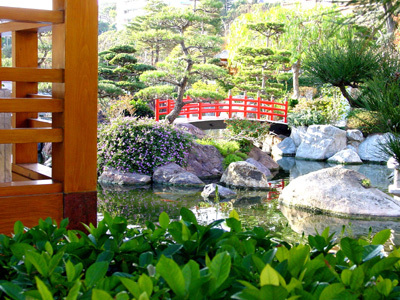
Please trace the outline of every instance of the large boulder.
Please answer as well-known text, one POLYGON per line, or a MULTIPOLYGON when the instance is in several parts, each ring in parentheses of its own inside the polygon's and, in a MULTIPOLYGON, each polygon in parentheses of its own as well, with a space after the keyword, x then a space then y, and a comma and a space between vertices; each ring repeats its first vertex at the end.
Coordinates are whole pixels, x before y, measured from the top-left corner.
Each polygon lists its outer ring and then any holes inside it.
POLYGON ((135 173, 132 173, 122 172, 110 167, 107 167, 100 176, 98 180, 100 184, 127 185, 143 185, 151 183, 151 177, 147 175, 135 173))
POLYGON ((278 144, 273 146, 272 149, 272 154, 274 157, 287 156, 295 156, 296 152, 296 146, 292 138, 288 137, 278 144))
POLYGON ((187 171, 178 165, 174 163, 169 163, 169 164, 156 168, 153 174, 153 182, 160 184, 172 185, 189 186, 205 186, 204 182, 200 180, 197 176, 187 171))
POLYGON ((253 165, 259 169, 262 173, 264 173, 267 178, 271 176, 272 176, 271 171, 266 167, 264 165, 257 161, 252 158, 249 158, 245 161, 253 165))
POLYGON ((291 132, 290 138, 292 139, 295 144, 296 147, 298 147, 301 143, 304 137, 307 133, 307 127, 305 126, 300 126, 298 127, 292 127, 291 132))
POLYGON ((327 160, 329 163, 346 164, 362 164, 362 161, 359 156, 354 150, 350 149, 345 149, 341 151, 340 151, 331 157, 327 160))
POLYGON ((200 178, 205 178, 220 177, 223 172, 223 167, 222 163, 223 161, 223 157, 217 149, 217 148, 211 145, 203 145, 193 142, 192 146, 187 158, 188 163, 185 170, 194 174, 200 178))
POLYGON ((197 127, 189 123, 178 123, 174 124, 176 128, 180 128, 179 129, 188 133, 200 139, 204 138, 206 135, 204 131, 197 127))
POLYGON ((389 158, 389 156, 382 152, 380 148, 380 144, 385 142, 385 141, 387 137, 388 133, 384 134, 374 134, 370 135, 359 145, 358 149, 358 153, 361 159, 365 161, 378 162, 384 162, 386 163, 389 158))
POLYGON ((222 176, 220 181, 224 183, 229 186, 233 186, 243 188, 268 189, 269 187, 267 178, 263 172, 253 165, 247 162, 243 161, 239 161, 230 164, 222 176))
POLYGON ((218 187, 218 194, 220 199, 228 199, 236 196, 238 194, 232 190, 228 188, 222 186, 215 183, 212 183, 205 186, 201 194, 202 197, 206 199, 215 199, 216 195, 216 187, 218 187))
POLYGON ((251 151, 249 152, 248 157, 251 158, 252 158, 262 164, 270 170, 279 170, 279 165, 266 153, 257 147, 253 147, 251 151))
POLYGON ((308 159, 313 160, 324 160, 332 156, 336 153, 346 148, 347 142, 346 131, 340 129, 336 127, 329 125, 313 125, 308 127, 307 133, 304 137, 302 141, 297 150, 296 158, 308 159))
POLYGON ((325 169, 310 173, 292 180, 289 185, 284 188, 279 199, 284 205, 341 216, 375 217, 400 217, 400 203, 390 196, 375 188, 368 187, 368 179, 358 172, 339 167, 325 169))
POLYGON ((360 130, 356 129, 350 129, 346 131, 346 134, 348 142, 353 142, 351 141, 359 142, 363 142, 365 138, 364 138, 363 134, 360 130))

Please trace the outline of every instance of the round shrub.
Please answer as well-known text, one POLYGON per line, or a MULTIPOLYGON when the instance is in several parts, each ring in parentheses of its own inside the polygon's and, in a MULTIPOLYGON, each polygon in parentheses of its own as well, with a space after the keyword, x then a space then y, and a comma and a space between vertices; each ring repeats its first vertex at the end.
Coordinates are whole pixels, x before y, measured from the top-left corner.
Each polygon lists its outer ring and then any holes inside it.
POLYGON ((223 166, 225 170, 230 164, 234 162, 243 161, 242 157, 241 157, 236 154, 230 154, 226 156, 223 161, 223 166))
POLYGON ((131 103, 132 106, 133 104, 134 111, 133 116, 140 118, 154 118, 154 111, 150 108, 148 104, 142 100, 138 99, 140 100, 133 100, 131 103))
POLYGON ((186 163, 185 158, 191 143, 190 136, 181 131, 176 129, 170 124, 159 122, 149 119, 139 119, 131 117, 113 119, 110 124, 103 125, 99 130, 98 135, 98 171, 102 172, 107 165, 120 171, 127 172, 136 172, 149 175, 152 174, 154 169, 169 162, 174 162, 182 166, 186 163))
POLYGON ((368 111, 364 109, 360 109, 356 108, 358 109, 353 109, 349 114, 347 118, 347 128, 352 129, 358 129, 364 133, 365 134, 375 133, 380 132, 380 129, 378 116, 376 112, 368 111))

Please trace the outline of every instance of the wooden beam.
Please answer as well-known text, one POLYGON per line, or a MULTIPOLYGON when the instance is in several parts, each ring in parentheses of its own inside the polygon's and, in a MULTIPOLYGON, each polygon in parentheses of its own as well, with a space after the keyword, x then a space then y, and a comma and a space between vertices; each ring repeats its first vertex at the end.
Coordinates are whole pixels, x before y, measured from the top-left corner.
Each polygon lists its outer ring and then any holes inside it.
POLYGON ((31 67, 0 67, 0 81, 28 82, 63 82, 64 78, 63 74, 64 74, 63 70, 59 69, 42 69, 31 67))
POLYGON ((49 179, 43 180, 32 180, 3 183, 0 183, 0 197, 12 195, 17 196, 24 195, 47 194, 58 193, 62 192, 62 184, 49 179))
POLYGON ((30 23, 12 22, 7 22, 3 23, 0 23, 0 33, 4 33, 7 32, 24 30, 35 29, 48 26, 48 24, 38 23, 30 23))
POLYGON ((47 98, 0 98, 0 113, 5 112, 15 112, 13 113, 20 112, 63 112, 63 100, 59 99, 47 98))
POLYGON ((28 119, 29 128, 48 128, 52 126, 52 121, 50 120, 46 120, 38 118, 36 119, 28 119))
POLYGON ((12 171, 17 174, 33 180, 50 179, 51 179, 52 175, 52 169, 41 164, 35 163, 33 164, 18 164, 20 165, 13 164, 12 171))
POLYGON ((34 98, 49 99, 53 99, 51 95, 37 94, 29 94, 25 96, 28 98, 34 98))
POLYGON ((14 223, 19 220, 23 221, 24 226, 31 227, 38 225, 39 219, 45 219, 50 216, 59 223, 63 218, 63 197, 62 193, 48 194, 44 194, 40 193, 39 195, 0 197, 0 203, 1 207, 0 214, 0 232, 4 234, 12 234, 14 223))
POLYGON ((59 143, 63 141, 63 133, 62 129, 58 128, 41 128, 33 129, 17 128, 12 129, 0 129, 0 144, 30 143, 51 142, 59 143))
POLYGON ((52 10, 48 10, 32 9, 22 8, 8 7, 0 6, 0 19, 20 22, 41 23, 49 23, 54 24, 63 23, 64 17, 63 11, 52 10))

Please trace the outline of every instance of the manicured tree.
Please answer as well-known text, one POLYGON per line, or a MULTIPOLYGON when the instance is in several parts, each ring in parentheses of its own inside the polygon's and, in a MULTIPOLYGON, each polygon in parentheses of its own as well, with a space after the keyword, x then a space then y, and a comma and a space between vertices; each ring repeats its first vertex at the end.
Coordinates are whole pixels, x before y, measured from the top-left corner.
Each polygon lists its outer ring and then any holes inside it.
POLYGON ((358 88, 364 83, 372 78, 374 74, 379 67, 379 56, 376 50, 370 45, 366 39, 359 39, 349 35, 343 45, 338 40, 330 41, 327 40, 320 44, 310 48, 307 59, 304 66, 305 70, 323 83, 327 83, 339 88, 343 95, 352 107, 358 107, 359 103, 353 99, 352 95, 347 91, 347 87, 358 88))
POLYGON ((99 98, 109 97, 113 98, 126 93, 132 94, 145 87, 144 83, 139 81, 139 76, 144 72, 148 70, 154 70, 155 68, 151 66, 137 63, 137 59, 133 55, 136 51, 132 45, 122 45, 113 47, 106 51, 99 53, 100 60, 99 67, 99 98))
POLYGON ((209 80, 220 79, 226 75, 226 70, 214 64, 207 63, 208 59, 214 55, 219 51, 222 40, 218 35, 220 28, 219 13, 223 3, 217 1, 206 0, 198 4, 195 9, 190 8, 184 9, 165 7, 158 13, 152 16, 153 23, 157 25, 159 29, 168 32, 168 43, 175 46, 165 61, 157 63, 157 70, 144 72, 140 77, 141 81, 146 82, 148 88, 142 90, 136 94, 137 97, 150 100, 157 98, 161 95, 166 96, 171 96, 174 92, 175 104, 174 108, 166 118, 171 123, 177 118, 181 110, 185 104, 183 100, 185 95, 190 95, 196 101, 213 98, 225 98, 217 93, 204 90, 197 90, 189 89, 191 84, 201 79, 209 80))

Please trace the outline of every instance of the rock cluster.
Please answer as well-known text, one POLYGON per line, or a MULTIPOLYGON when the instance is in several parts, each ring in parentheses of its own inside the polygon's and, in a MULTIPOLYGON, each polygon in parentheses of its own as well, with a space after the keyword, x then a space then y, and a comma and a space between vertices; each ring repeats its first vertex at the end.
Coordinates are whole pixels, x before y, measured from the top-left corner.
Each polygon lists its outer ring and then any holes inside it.
POLYGON ((331 125, 312 125, 308 127, 302 127, 292 128, 291 135, 272 147, 271 152, 274 157, 281 156, 294 156, 299 159, 314 160, 327 160, 331 163, 346 164, 359 164, 364 161, 382 163, 388 161, 388 156, 381 151, 379 146, 385 139, 387 134, 372 134, 365 139, 361 131, 352 129, 346 131, 331 125))

